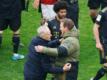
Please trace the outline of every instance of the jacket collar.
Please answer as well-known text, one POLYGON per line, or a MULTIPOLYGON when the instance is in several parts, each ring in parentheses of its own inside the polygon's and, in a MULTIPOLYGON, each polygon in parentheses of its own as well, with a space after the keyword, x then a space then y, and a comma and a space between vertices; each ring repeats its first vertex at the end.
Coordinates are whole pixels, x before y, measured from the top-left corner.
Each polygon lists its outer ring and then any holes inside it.
POLYGON ((72 37, 80 38, 79 37, 79 33, 77 29, 73 28, 72 30, 67 32, 63 34, 63 38, 72 37))

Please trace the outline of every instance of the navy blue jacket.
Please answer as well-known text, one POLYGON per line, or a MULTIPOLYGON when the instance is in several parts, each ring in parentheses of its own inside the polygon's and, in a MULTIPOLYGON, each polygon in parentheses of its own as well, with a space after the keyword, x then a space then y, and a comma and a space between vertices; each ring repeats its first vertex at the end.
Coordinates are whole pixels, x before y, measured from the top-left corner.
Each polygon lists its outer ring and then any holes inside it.
MULTIPOLYGON (((63 72, 63 68, 62 67, 58 67, 52 66, 53 60, 55 58, 42 54, 41 52, 41 54, 37 52, 36 51, 34 47, 35 46, 39 45, 48 46, 50 47, 52 44, 50 43, 48 44, 49 41, 47 41, 39 37, 36 37, 35 39, 34 37, 29 47, 29 50, 28 59, 25 65, 25 75, 31 76, 28 74, 36 75, 36 74, 40 77, 41 77, 47 74, 48 73, 62 73, 63 72), (30 68, 30 65, 34 66, 30 68)), ((54 45, 56 45, 55 43, 54 45)), ((43 80, 42 78, 41 80, 43 80)))

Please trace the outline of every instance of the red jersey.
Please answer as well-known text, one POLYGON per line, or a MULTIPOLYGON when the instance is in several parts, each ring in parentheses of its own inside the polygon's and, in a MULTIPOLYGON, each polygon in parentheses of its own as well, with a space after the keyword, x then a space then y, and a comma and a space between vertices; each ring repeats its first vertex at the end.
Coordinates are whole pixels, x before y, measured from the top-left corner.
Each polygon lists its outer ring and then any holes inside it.
POLYGON ((41 3, 46 4, 53 4, 58 0, 41 0, 41 3))

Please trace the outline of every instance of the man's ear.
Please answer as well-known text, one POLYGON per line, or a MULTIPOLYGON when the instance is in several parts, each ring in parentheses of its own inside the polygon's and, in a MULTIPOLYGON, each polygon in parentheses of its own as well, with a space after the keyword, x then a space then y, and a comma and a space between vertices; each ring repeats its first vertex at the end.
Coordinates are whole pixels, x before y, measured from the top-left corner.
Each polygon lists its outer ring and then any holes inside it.
POLYGON ((68 28, 66 27, 64 27, 65 31, 68 31, 68 28))

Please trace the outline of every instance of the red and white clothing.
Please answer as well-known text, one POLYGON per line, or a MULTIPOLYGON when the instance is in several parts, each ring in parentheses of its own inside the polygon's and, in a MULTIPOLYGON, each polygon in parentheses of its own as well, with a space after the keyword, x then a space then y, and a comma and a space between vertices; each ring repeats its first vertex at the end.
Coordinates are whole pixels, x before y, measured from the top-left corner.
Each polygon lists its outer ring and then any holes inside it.
POLYGON ((46 4, 50 4, 48 5, 52 4, 53 6, 54 2, 55 4, 57 0, 41 0, 41 3, 46 4))
POLYGON ((41 7, 43 19, 44 18, 48 20, 51 20, 55 18, 56 14, 53 9, 53 7, 57 0, 41 0, 41 7))

